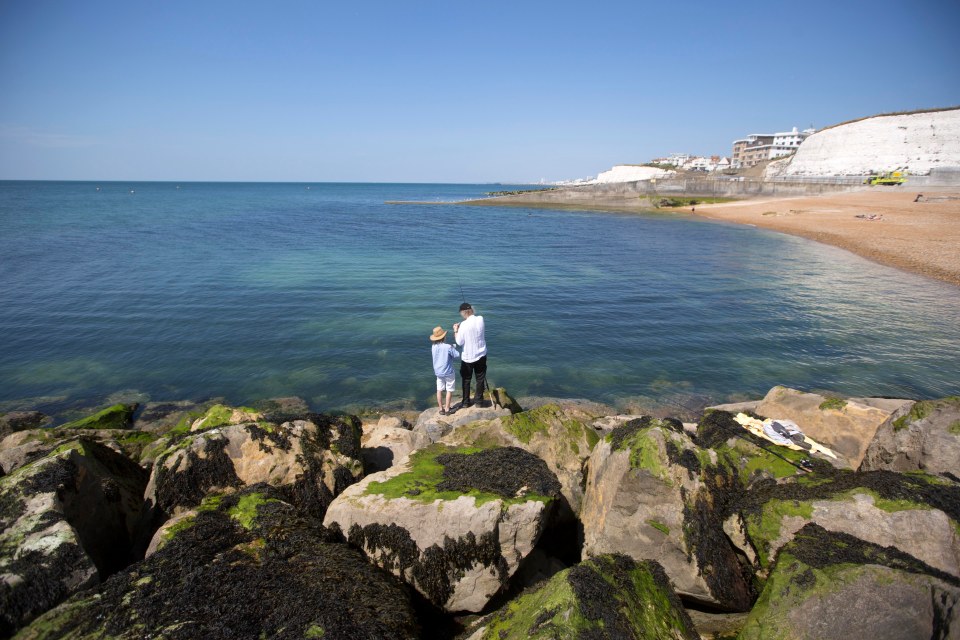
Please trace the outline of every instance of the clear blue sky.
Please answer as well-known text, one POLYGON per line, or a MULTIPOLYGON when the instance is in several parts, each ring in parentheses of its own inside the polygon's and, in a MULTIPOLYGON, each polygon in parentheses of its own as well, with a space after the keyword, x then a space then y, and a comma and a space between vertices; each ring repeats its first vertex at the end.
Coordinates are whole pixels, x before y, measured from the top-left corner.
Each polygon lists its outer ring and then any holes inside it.
POLYGON ((325 2, 0 0, 0 179, 351 181, 462 182, 555 180, 593 175, 617 163, 642 162, 673 151, 729 155, 731 141, 748 133, 827 125, 877 112, 960 105, 960 4, 957 0, 758 2, 472 2, 454 1, 325 2))

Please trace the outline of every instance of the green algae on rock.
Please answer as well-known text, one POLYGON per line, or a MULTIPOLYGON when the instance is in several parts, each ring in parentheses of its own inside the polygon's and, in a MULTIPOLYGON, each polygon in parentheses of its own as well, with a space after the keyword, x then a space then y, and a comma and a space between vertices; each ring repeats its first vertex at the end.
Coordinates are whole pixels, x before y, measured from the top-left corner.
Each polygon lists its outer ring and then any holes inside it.
POLYGON ((92 592, 82 594, 36 620, 17 637, 21 640, 36 640, 69 637, 80 640, 109 637, 118 640, 136 640, 150 633, 171 640, 254 638, 361 637, 411 639, 420 636, 408 589, 392 576, 370 565, 358 552, 341 543, 314 520, 281 500, 282 495, 270 486, 258 485, 219 499, 213 507, 198 512, 192 525, 175 533, 169 542, 149 558, 118 574, 92 592))
POLYGON ((844 532, 883 546, 893 546, 954 575, 960 575, 960 555, 956 550, 956 540, 960 539, 960 486, 922 473, 900 474, 886 471, 854 472, 837 470, 829 473, 804 476, 789 482, 765 482, 740 495, 730 507, 731 516, 723 526, 735 543, 754 563, 758 582, 762 584, 780 549, 807 523, 812 522, 832 531, 844 532))
POLYGON ((654 561, 637 562, 625 555, 601 555, 554 575, 548 582, 510 602, 502 610, 483 622, 483 628, 471 636, 471 640, 521 640, 529 638, 584 640, 619 639, 655 640, 670 638, 679 640, 699 638, 690 620, 673 591, 668 578, 660 565, 654 561))
POLYGON ((328 527, 341 531, 352 545, 363 550, 375 564, 396 574, 423 594, 430 602, 449 611, 480 611, 495 596, 503 590, 523 559, 531 553, 559 496, 560 484, 542 460, 518 447, 501 447, 486 449, 435 444, 411 454, 406 460, 385 471, 370 475, 347 489, 330 504, 324 522, 328 527))
POLYGON ((403 497, 421 502, 432 502, 436 500, 455 500, 467 495, 475 498, 478 506, 497 499, 507 504, 531 499, 547 502, 554 500, 561 486, 542 460, 517 447, 499 447, 487 449, 475 447, 452 447, 442 444, 435 444, 415 452, 409 456, 409 469, 382 481, 372 480, 367 487, 366 493, 382 495, 387 498, 403 497))
POLYGON ((786 640, 794 638, 816 638, 820 640, 845 640, 849 638, 870 638, 876 640, 953 637, 947 631, 960 623, 960 579, 930 566, 899 550, 866 542, 848 534, 828 531, 815 524, 806 524, 780 552, 770 576, 741 633, 740 640, 786 640))
POLYGON ((138 406, 135 402, 134 404, 116 404, 87 417, 60 425, 59 429, 126 429, 132 426, 132 417, 138 406))

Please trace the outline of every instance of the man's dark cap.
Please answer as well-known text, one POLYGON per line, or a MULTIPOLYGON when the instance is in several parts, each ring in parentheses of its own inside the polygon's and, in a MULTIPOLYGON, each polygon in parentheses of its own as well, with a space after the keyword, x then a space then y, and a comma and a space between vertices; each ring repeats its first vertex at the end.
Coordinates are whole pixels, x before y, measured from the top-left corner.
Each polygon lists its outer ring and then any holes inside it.
POLYGON ((465 302, 460 305, 459 310, 462 311, 468 310, 472 310, 472 306, 468 303, 465 302))

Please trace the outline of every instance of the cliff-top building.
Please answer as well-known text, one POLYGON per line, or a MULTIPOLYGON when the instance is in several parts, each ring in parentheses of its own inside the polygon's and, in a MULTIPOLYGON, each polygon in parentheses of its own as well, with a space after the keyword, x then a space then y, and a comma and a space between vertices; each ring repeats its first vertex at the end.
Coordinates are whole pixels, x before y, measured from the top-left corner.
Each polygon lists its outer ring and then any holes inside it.
POLYGON ((790 132, 781 132, 769 134, 751 134, 744 138, 733 142, 731 165, 734 168, 752 167, 762 161, 782 157, 794 153, 806 137, 815 132, 815 129, 806 129, 799 132, 795 126, 790 132))

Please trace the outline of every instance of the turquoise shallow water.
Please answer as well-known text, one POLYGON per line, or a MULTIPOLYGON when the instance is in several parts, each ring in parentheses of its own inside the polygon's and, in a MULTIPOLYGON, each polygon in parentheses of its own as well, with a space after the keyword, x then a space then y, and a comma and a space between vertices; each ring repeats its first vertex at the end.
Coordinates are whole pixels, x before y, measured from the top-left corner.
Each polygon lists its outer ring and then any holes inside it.
POLYGON ((960 392, 960 289, 865 261, 841 250, 766 231, 674 215, 636 215, 423 204, 386 205, 385 200, 454 201, 503 187, 488 185, 281 184, 0 182, 0 402, 31 397, 92 398, 131 388, 159 401, 220 396, 237 403, 297 394, 319 409, 398 405, 426 407, 434 391, 428 337, 433 326, 456 322, 461 289, 487 321, 490 379, 515 394, 581 397, 618 403, 657 398, 696 403, 759 395, 775 384, 849 394, 932 397, 960 392))

